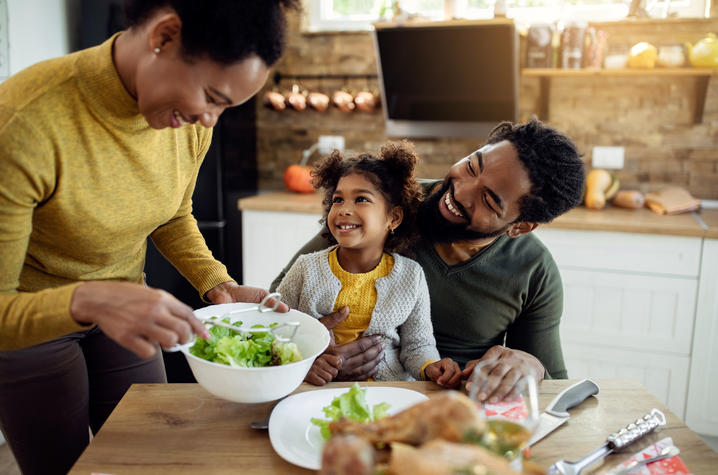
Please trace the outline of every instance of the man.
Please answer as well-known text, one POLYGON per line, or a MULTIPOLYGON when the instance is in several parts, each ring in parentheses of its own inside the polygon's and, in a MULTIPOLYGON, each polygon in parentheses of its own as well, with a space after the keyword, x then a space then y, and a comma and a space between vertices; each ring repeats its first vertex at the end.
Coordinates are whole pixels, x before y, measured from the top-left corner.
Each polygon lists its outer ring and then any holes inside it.
MULTIPOLYGON (((488 361, 489 383, 481 392, 480 399, 495 402, 509 395, 519 379, 530 372, 542 378, 567 378, 560 345, 559 325, 563 307, 563 292, 559 272, 549 252, 531 232, 541 223, 546 223, 580 203, 584 185, 583 163, 575 146, 568 137, 534 119, 524 124, 500 123, 489 135, 488 143, 452 166, 444 180, 423 183, 427 195, 417 215, 421 238, 415 247, 416 258, 425 272, 430 293, 432 320, 439 353, 465 366, 461 377, 468 378, 477 362, 488 361)), ((346 345, 334 345, 316 361, 306 379, 313 384, 323 384, 335 378, 360 380, 371 377, 383 352, 377 336, 366 336, 346 345)), ((347 308, 321 319, 330 330, 346 317, 347 308)), ((299 255, 326 247, 326 242, 318 235, 299 251, 299 255)), ((273 283, 272 289, 280 282, 287 268, 273 283)))

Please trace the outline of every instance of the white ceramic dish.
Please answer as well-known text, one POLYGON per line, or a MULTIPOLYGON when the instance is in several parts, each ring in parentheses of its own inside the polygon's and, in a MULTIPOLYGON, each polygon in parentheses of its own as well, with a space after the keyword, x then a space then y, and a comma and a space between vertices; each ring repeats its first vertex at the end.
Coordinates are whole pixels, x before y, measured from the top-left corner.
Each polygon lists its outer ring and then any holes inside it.
MULTIPOLYGON (((207 391, 221 398, 240 403, 257 403, 275 400, 283 397, 295 390, 304 379, 316 357, 326 349, 330 339, 328 331, 317 319, 296 310, 291 310, 287 313, 249 311, 230 316, 230 322, 242 321, 247 326, 258 324, 265 326, 285 320, 300 322, 299 327, 293 341, 298 345, 303 360, 285 365, 254 368, 239 368, 211 362, 192 355, 188 350, 195 342, 193 341, 175 348, 183 352, 196 379, 207 391)), ((215 316, 220 317, 230 312, 247 308, 257 307, 257 304, 245 303, 232 303, 205 307, 194 312, 197 317, 204 318, 215 316)))
MULTIPOLYGON (((321 409, 330 404, 334 397, 347 392, 350 388, 335 388, 309 391, 290 396, 278 403, 272 411, 269 421, 269 435, 272 446, 277 454, 290 463, 312 470, 320 470, 322 450, 325 442, 317 426, 311 423, 310 418, 327 419, 321 409)), ((389 414, 393 415, 417 403, 429 399, 424 394, 408 389, 392 387, 367 387, 366 400, 370 407, 385 401, 390 404, 389 414)))

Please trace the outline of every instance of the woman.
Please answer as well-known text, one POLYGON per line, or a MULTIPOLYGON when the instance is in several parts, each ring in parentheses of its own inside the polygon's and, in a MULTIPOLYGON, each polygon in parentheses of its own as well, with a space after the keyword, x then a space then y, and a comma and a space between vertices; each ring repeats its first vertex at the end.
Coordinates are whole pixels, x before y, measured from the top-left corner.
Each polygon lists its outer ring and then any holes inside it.
POLYGON ((191 198, 199 166, 211 142, 211 128, 225 108, 245 102, 264 85, 269 68, 281 54, 285 29, 284 9, 295 7, 296 0, 218 0, 208 3, 195 0, 134 0, 127 3, 128 30, 114 36, 102 45, 32 66, 0 84, 0 425, 24 474, 66 473, 89 441, 88 426, 96 433, 131 383, 166 381, 159 345, 167 347, 187 341, 193 331, 202 337, 207 333, 188 307, 165 292, 142 285, 147 236, 208 302, 259 301, 267 291, 237 285, 209 251, 192 216, 191 198))

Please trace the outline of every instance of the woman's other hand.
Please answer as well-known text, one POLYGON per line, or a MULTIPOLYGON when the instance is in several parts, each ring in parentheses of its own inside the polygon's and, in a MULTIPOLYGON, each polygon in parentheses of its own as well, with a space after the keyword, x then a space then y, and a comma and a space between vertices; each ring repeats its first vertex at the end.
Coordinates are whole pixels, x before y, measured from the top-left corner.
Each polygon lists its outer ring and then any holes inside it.
MULTIPOLYGON (((260 303, 269 293, 267 290, 259 288, 239 285, 234 282, 225 282, 214 287, 206 293, 206 297, 214 304, 218 304, 238 302, 245 302, 260 303)), ((278 312, 288 312, 289 308, 285 303, 280 302, 276 310, 278 312)), ((267 307, 271 307, 275 304, 273 299, 269 299, 266 303, 267 307)))
POLYGON ((192 309, 165 291, 137 284, 116 282, 86 282, 76 288, 72 296, 70 310, 72 316, 77 322, 87 324, 97 324, 104 333, 122 346, 144 358, 149 358, 156 353, 158 344, 166 348, 187 342, 193 332, 203 338, 210 338, 207 329, 194 315, 192 309))
POLYGON ((459 365, 450 358, 444 358, 439 361, 437 361, 426 366, 424 373, 427 379, 433 381, 443 388, 455 388, 459 386, 461 382, 461 371, 459 365))

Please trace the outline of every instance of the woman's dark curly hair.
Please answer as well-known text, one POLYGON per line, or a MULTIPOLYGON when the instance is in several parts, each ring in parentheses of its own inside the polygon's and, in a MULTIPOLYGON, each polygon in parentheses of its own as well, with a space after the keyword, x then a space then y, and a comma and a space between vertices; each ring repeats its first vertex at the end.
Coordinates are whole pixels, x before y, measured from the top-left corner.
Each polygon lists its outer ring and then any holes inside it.
POLYGON ((502 122, 489 133, 488 143, 495 143, 505 140, 510 141, 517 150, 519 159, 527 171, 532 185, 531 189, 519 202, 520 214, 516 221, 540 223, 550 222, 556 217, 578 205, 582 199, 585 179, 583 162, 575 144, 565 135, 534 118, 523 124, 516 124, 509 122, 502 122))
POLYGON ((363 175, 382 193, 387 202, 388 209, 398 206, 403 209, 403 219, 400 225, 388 236, 383 249, 388 252, 409 253, 412 245, 418 236, 416 228, 416 216, 422 192, 415 178, 414 171, 418 158, 414 152, 413 145, 406 141, 396 144, 389 143, 382 146, 378 157, 367 153, 354 157, 346 158, 337 150, 314 165, 312 173, 314 188, 323 190, 324 215, 322 219, 325 229, 323 236, 332 243, 337 243, 329 231, 327 220, 332 204, 332 199, 340 178, 355 173, 363 175))
POLYGON ((182 45, 185 58, 191 59, 206 57, 222 64, 231 64, 242 61, 254 53, 260 57, 268 67, 273 65, 279 58, 284 50, 286 29, 285 9, 299 9, 300 0, 125 0, 125 13, 128 27, 142 24, 159 8, 172 8, 178 15, 182 23, 182 45))

